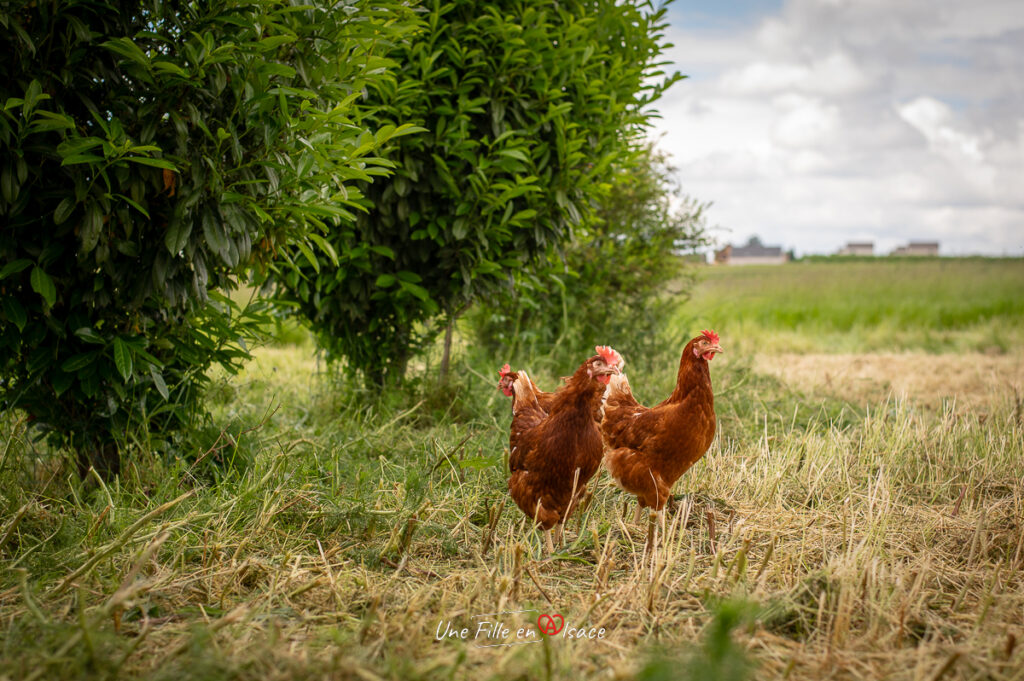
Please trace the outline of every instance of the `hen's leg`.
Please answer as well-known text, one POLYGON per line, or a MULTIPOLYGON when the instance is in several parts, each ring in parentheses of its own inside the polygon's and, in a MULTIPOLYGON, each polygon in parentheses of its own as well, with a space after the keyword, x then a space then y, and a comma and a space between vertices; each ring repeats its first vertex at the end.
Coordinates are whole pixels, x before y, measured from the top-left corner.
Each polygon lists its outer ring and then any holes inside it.
MULTIPOLYGON (((607 452, 605 459, 605 465, 610 475, 621 489, 636 495, 639 491, 636 485, 636 472, 641 464, 641 460, 635 450, 626 447, 622 447, 607 452)), ((633 523, 640 523, 641 506, 638 505, 634 513, 633 523)), ((628 500, 623 505, 623 520, 627 517, 628 500)))
POLYGON ((581 517, 589 508, 593 500, 594 494, 593 487, 587 486, 584 490, 581 500, 578 505, 579 513, 581 517))
POLYGON ((663 539, 665 535, 665 514, 664 510, 666 499, 667 488, 661 480, 660 476, 652 474, 654 493, 649 495, 642 493, 638 495, 639 506, 649 508, 648 523, 648 534, 646 546, 646 551, 650 554, 659 536, 663 539))
POLYGON ((551 532, 552 528, 560 525, 560 519, 558 513, 550 509, 550 500, 545 497, 544 499, 538 499, 535 506, 534 515, 535 522, 544 530, 545 538, 545 545, 550 556, 554 551, 554 546, 552 542, 551 532), (549 501, 548 506, 543 502, 549 501))
POLYGON ((666 530, 665 513, 663 509, 658 511, 652 509, 649 513, 648 520, 648 533, 646 545, 646 551, 650 554, 654 546, 659 538, 663 540, 666 534, 666 530))
POLYGON ((647 537, 645 545, 645 553, 650 556, 655 543, 656 525, 656 512, 652 511, 648 515, 648 520, 647 537))

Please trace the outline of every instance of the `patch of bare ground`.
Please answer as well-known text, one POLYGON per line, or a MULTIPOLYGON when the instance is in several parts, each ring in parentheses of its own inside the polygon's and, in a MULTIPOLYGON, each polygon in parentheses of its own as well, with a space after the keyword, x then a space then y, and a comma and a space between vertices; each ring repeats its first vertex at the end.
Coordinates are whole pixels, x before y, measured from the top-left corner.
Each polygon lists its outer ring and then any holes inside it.
POLYGON ((977 408, 984 407, 1005 396, 1019 396, 1024 393, 1024 352, 1002 355, 989 355, 977 353, 933 354, 924 353, 872 354, 828 354, 814 353, 757 355, 754 366, 760 371, 776 376, 794 388, 816 395, 830 396, 857 403, 876 402, 890 396, 903 397, 931 409, 940 409, 944 403, 955 401, 957 405, 977 408))

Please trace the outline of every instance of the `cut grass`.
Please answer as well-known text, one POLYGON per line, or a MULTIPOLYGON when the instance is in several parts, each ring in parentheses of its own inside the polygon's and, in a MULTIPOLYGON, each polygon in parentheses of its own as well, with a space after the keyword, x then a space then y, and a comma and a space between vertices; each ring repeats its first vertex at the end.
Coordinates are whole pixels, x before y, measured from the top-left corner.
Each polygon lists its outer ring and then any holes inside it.
MULTIPOLYGON (((0 565, 0 678, 395 679, 673 678, 690 673, 706 678, 743 678, 745 666, 721 664, 721 651, 750 658, 756 679, 1024 679, 1024 577, 1024 419, 1021 392, 1000 383, 968 405, 941 402, 925 411, 914 398, 877 396, 820 390, 785 372, 760 373, 758 360, 741 348, 712 363, 720 430, 712 449, 676 486, 682 497, 653 556, 643 556, 646 525, 632 523, 633 501, 600 474, 591 504, 568 523, 565 548, 551 559, 505 492, 509 405, 494 384, 495 358, 460 354, 451 389, 437 391, 426 378, 405 392, 371 393, 319 371, 310 346, 263 348, 242 374, 214 388, 215 416, 202 448, 180 458, 154 452, 133 452, 121 482, 80 484, 60 460, 31 442, 18 413, 0 415, 0 565), (538 639, 540 644, 483 648, 472 637, 480 614, 522 611, 502 617, 514 634, 542 613, 560 613, 569 625, 606 630, 599 640, 538 639), (471 628, 470 640, 435 640, 439 625, 471 628)), ((630 373, 638 397, 649 402, 665 397, 673 381, 677 356, 644 359, 658 371, 630 373)), ((938 381, 955 366, 942 355, 919 355, 919 361, 889 362, 893 381, 927 371, 938 381)), ((546 359, 536 377, 549 387, 577 361, 546 359)))
POLYGON ((194 486, 203 474, 181 462, 147 461, 135 484, 85 490, 64 475, 46 485, 48 462, 29 464, 32 449, 15 426, 4 471, 12 509, 3 526, 5 571, 0 592, 5 663, 11 678, 112 675, 181 678, 264 677, 504 678, 575 677, 634 674, 654 647, 678 649, 696 640, 720 601, 743 597, 761 608, 738 637, 759 667, 757 678, 929 678, 959 651, 945 678, 1015 678, 1024 661, 1007 641, 1024 636, 1018 615, 1024 607, 1021 463, 1024 447, 1019 408, 1005 394, 985 421, 972 414, 920 415, 905 401, 884 401, 863 414, 837 407, 794 404, 781 412, 777 384, 716 363, 722 433, 704 460, 679 485, 686 493, 652 562, 642 557, 645 527, 620 518, 628 498, 600 476, 592 505, 568 526, 566 550, 550 561, 541 556, 541 541, 506 501, 504 463, 508 406, 491 384, 479 379, 462 388, 477 406, 474 417, 458 424, 417 396, 370 410, 333 392, 330 381, 300 381, 282 369, 302 359, 272 348, 238 382, 220 417, 240 424, 260 423, 272 394, 283 402, 263 429, 233 439, 248 468, 228 469, 217 487, 194 486), (472 628, 475 614, 522 610, 556 611, 574 626, 605 627, 605 639, 477 649, 472 641, 434 641, 439 622, 472 628))
POLYGON ((987 411, 990 405, 1007 395, 1024 391, 1024 351, 1011 349, 1006 355, 987 355, 963 352, 938 354, 915 352, 862 354, 782 353, 764 353, 757 356, 754 365, 758 371, 775 376, 809 395, 837 398, 859 405, 876 403, 891 394, 911 398, 915 405, 933 410, 941 410, 947 405, 958 411, 987 411))

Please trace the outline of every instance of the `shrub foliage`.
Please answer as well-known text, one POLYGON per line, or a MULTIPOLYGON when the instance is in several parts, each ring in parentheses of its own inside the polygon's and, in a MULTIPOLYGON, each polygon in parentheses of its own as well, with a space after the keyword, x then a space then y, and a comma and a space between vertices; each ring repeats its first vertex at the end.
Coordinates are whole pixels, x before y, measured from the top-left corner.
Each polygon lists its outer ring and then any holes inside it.
POLYGON ((476 339, 493 354, 515 356, 525 345, 535 353, 553 352, 559 345, 575 350, 607 343, 627 349, 631 358, 660 353, 666 344, 679 340, 664 323, 692 282, 684 257, 707 243, 703 204, 682 195, 664 155, 648 144, 634 157, 613 169, 609 190, 589 221, 544 269, 522 272, 495 303, 473 311, 470 322, 476 339))
POLYGON ((350 183, 386 162, 369 157, 396 129, 370 135, 358 121, 360 91, 385 80, 390 62, 381 55, 410 28, 398 2, 314 2, 300 6, 281 0, 223 0, 215 3, 75 0, 64 2, 17 2, 0 5, 0 46, 7 64, 7 78, 0 82, 0 221, 0 399, 5 408, 21 408, 60 443, 73 445, 82 461, 110 465, 111 443, 139 422, 166 434, 202 411, 197 394, 212 363, 231 367, 247 353, 240 335, 248 326, 226 298, 209 292, 230 289, 247 267, 268 267, 277 255, 330 249, 319 232, 359 197, 350 183))
POLYGON ((532 2, 477 2, 455 0, 428 4, 423 34, 396 47, 389 56, 400 65, 395 82, 380 83, 369 92, 376 124, 414 123, 426 130, 403 138, 386 153, 397 166, 393 177, 364 187, 364 212, 332 232, 330 240, 343 266, 331 269, 300 258, 302 272, 286 271, 279 279, 284 296, 296 302, 332 358, 345 358, 373 383, 402 379, 408 358, 432 340, 440 322, 454 318, 472 301, 493 290, 568 238, 573 227, 582 224, 615 163, 631 152, 652 113, 649 106, 679 75, 664 76, 659 70, 666 13, 647 2, 599 0, 542 6, 532 2))

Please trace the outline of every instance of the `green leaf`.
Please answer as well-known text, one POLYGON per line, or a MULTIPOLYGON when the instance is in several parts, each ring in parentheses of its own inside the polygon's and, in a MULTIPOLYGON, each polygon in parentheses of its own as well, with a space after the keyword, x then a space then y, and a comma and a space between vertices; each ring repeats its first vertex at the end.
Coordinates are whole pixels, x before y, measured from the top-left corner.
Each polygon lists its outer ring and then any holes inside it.
POLYGON ((317 259, 313 252, 304 241, 297 241, 295 245, 306 258, 315 271, 318 273, 320 272, 320 267, 317 259))
POLYGON ((403 281, 414 283, 418 283, 422 281, 422 279, 420 276, 413 272, 403 270, 397 273, 397 277, 403 281))
POLYGON ((412 134, 416 134, 430 131, 426 128, 411 124, 403 124, 399 126, 390 134, 389 139, 393 139, 399 137, 412 134))
POLYGON ((126 196, 122 194, 115 194, 114 197, 124 201, 141 213, 147 218, 150 218, 148 211, 141 205, 137 202, 126 196))
POLYGON ((54 372, 51 377, 51 384, 55 393, 58 397, 65 392, 70 387, 74 380, 74 375, 72 374, 61 371, 59 372, 54 372))
POLYGON ((290 66, 283 64, 268 62, 260 66, 259 69, 262 73, 272 76, 279 76, 290 79, 295 77, 296 73, 296 70, 290 66))
POLYGON ((86 163, 95 164, 104 162, 104 158, 100 156, 92 154, 77 154, 71 156, 65 157, 62 162, 62 166, 67 166, 86 163))
POLYGON ((16 326, 20 332, 24 331, 27 321, 27 315, 21 303, 11 294, 3 298, 3 308, 8 320, 16 326))
POLYGON ((104 339, 96 333, 94 329, 90 327, 82 327, 74 331, 74 335, 87 343, 100 345, 105 344, 104 339))
POLYGON ((22 108, 24 118, 30 118, 30 113, 39 101, 50 98, 50 96, 42 94, 42 88, 41 84, 38 80, 33 79, 27 88, 22 108))
POLYGON ((56 287, 51 277, 40 267, 36 266, 32 271, 30 278, 30 282, 32 289, 41 295, 46 302, 48 306, 52 308, 56 301, 56 287))
POLYGON ((154 69, 159 72, 168 73, 176 75, 185 78, 189 77, 186 71, 176 64, 172 62, 161 60, 157 60, 152 63, 154 69))
POLYGON ((63 158, 79 155, 89 150, 104 144, 104 140, 98 137, 91 136, 89 137, 73 137, 61 143, 57 149, 59 155, 63 158))
POLYGON ((15 173, 11 172, 11 168, 5 166, 0 173, 0 194, 7 203, 14 203, 18 196, 20 187, 16 179, 15 173))
POLYGON ((150 68, 150 61, 147 55, 129 38, 125 37, 105 41, 102 45, 106 49, 143 66, 148 69, 150 68))
POLYGON ((163 398, 165 401, 169 400, 169 391, 162 374, 155 365, 150 364, 149 369, 150 375, 158 392, 163 398))
POLYGON ((34 133, 47 132, 55 130, 66 130, 75 128, 74 122, 69 116, 52 112, 40 110, 36 112, 32 124, 29 128, 29 133, 34 133))
POLYGON ((192 230, 192 224, 190 220, 184 220, 174 215, 171 219, 164 237, 164 242, 165 246, 172 255, 176 255, 184 249, 192 230))
POLYGON ((227 260, 229 248, 228 238, 224 231, 224 226, 215 214, 212 209, 206 209, 202 215, 202 225, 204 235, 209 246, 224 259, 227 260))
POLYGON ((261 51, 268 51, 274 49, 282 45, 295 42, 296 37, 292 35, 278 35, 268 37, 261 40, 257 43, 256 48, 261 51))
POLYGON ((67 373, 74 373, 88 366, 93 362, 97 355, 96 351, 88 351, 90 352, 79 353, 64 361, 61 366, 61 370, 67 373))
POLYGON ((35 376, 45 369, 54 365, 53 348, 48 346, 41 346, 32 351, 28 361, 27 368, 28 372, 31 376, 35 376))
POLYGON ((421 300, 426 301, 430 298, 429 292, 424 288, 416 284, 400 280, 399 283, 402 288, 421 300))
POLYGON ((68 196, 63 199, 58 205, 54 212, 54 224, 59 225, 66 221, 75 208, 76 204, 74 197, 68 196))
POLYGON ((315 243, 322 252, 326 253, 335 267, 339 266, 339 260, 336 252, 334 248, 326 239, 319 235, 314 233, 308 235, 309 239, 315 243))
POLYGON ((387 288, 391 286, 395 283, 396 279, 394 275, 388 274, 381 274, 376 278, 375 286, 383 288, 387 288))
POLYGON ((33 261, 26 259, 19 259, 10 262, 1 269, 0 270, 0 280, 4 279, 12 274, 19 273, 33 264, 33 261))
POLYGON ((80 236, 83 253, 89 253, 96 247, 102 230, 103 222, 103 217, 99 205, 94 202, 89 204, 86 210, 85 216, 81 226, 80 236))
POLYGON ((126 383, 132 375, 133 367, 132 352, 129 346, 118 336, 113 342, 113 353, 115 366, 126 383))
POLYGON ((127 156, 123 158, 128 161, 143 165, 170 170, 177 170, 177 166, 169 161, 164 159, 141 156, 127 156))
POLYGON ((529 159, 523 151, 519 149, 502 149, 497 152, 499 155, 511 158, 529 163, 529 159))

